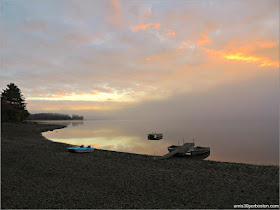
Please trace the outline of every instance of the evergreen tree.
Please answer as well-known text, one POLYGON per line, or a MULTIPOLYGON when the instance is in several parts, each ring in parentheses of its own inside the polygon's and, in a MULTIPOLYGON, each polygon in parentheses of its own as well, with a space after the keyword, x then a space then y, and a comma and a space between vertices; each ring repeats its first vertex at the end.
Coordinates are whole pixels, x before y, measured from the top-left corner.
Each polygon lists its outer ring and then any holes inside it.
POLYGON ((29 113, 26 109, 26 103, 24 103, 25 99, 21 93, 21 90, 13 83, 9 83, 11 84, 8 84, 6 89, 1 93, 1 121, 4 122, 21 122, 25 120, 29 115, 29 113))

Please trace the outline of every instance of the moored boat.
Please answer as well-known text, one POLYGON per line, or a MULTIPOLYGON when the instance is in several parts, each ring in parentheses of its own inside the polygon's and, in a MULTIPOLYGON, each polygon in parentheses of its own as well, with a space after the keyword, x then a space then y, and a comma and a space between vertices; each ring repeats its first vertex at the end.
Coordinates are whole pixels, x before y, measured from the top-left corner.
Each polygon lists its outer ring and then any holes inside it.
POLYGON ((163 134, 159 133, 150 133, 152 134, 148 134, 148 140, 159 140, 163 138, 163 134))
MULTIPOLYGON (((199 146, 195 147, 191 147, 186 153, 176 153, 179 155, 186 155, 184 154, 193 155, 199 155, 210 152, 210 147, 204 147, 199 146)), ((168 147, 168 151, 171 152, 180 147, 182 146, 180 146, 172 145, 168 147)))
MULTIPOLYGON (((172 145, 168 147, 168 151, 171 152, 180 147, 182 146, 180 146, 172 145)), ((185 153, 182 153, 178 152, 177 155, 185 155, 185 153)))
POLYGON ((168 147, 168 151, 171 152, 175 150, 177 148, 181 146, 172 145, 168 147))
POLYGON ((196 146, 198 147, 194 147, 193 150, 190 150, 191 155, 198 155, 210 152, 210 147, 204 147, 196 146))

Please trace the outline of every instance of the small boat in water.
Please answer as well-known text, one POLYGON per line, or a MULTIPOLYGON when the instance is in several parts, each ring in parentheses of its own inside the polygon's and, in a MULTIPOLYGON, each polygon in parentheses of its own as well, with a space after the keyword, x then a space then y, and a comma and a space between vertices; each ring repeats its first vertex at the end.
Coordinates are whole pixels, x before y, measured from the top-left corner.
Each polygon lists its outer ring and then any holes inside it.
POLYGON ((163 138, 163 134, 159 133, 151 133, 153 134, 148 134, 148 140, 159 140, 163 138))
POLYGON ((67 148, 69 152, 76 153, 85 153, 92 152, 96 149, 94 148, 93 148, 89 145, 88 147, 84 147, 84 145, 82 145, 78 147, 69 147, 67 148))

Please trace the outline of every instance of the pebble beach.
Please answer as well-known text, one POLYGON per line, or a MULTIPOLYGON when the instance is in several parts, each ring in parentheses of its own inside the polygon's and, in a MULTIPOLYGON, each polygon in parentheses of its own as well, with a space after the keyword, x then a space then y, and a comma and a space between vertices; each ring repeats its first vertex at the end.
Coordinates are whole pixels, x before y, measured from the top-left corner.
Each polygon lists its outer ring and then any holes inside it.
POLYGON ((1 128, 1 209, 8 209, 134 209, 233 209, 234 205, 251 204, 279 205, 279 166, 269 166, 201 160, 192 160, 185 158, 155 159, 150 156, 101 150, 96 149, 93 153, 76 154, 68 152, 66 148, 71 145, 53 142, 43 137, 41 132, 63 128, 65 126, 30 123, 20 124, 2 123, 1 128))

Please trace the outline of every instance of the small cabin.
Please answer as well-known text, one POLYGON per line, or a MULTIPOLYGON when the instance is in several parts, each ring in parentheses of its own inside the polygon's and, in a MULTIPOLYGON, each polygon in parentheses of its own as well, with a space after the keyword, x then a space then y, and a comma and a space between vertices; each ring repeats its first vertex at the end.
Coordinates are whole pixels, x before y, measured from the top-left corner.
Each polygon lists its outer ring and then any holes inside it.
POLYGON ((148 140, 159 140, 163 138, 163 134, 159 133, 151 133, 153 134, 148 134, 148 140))

